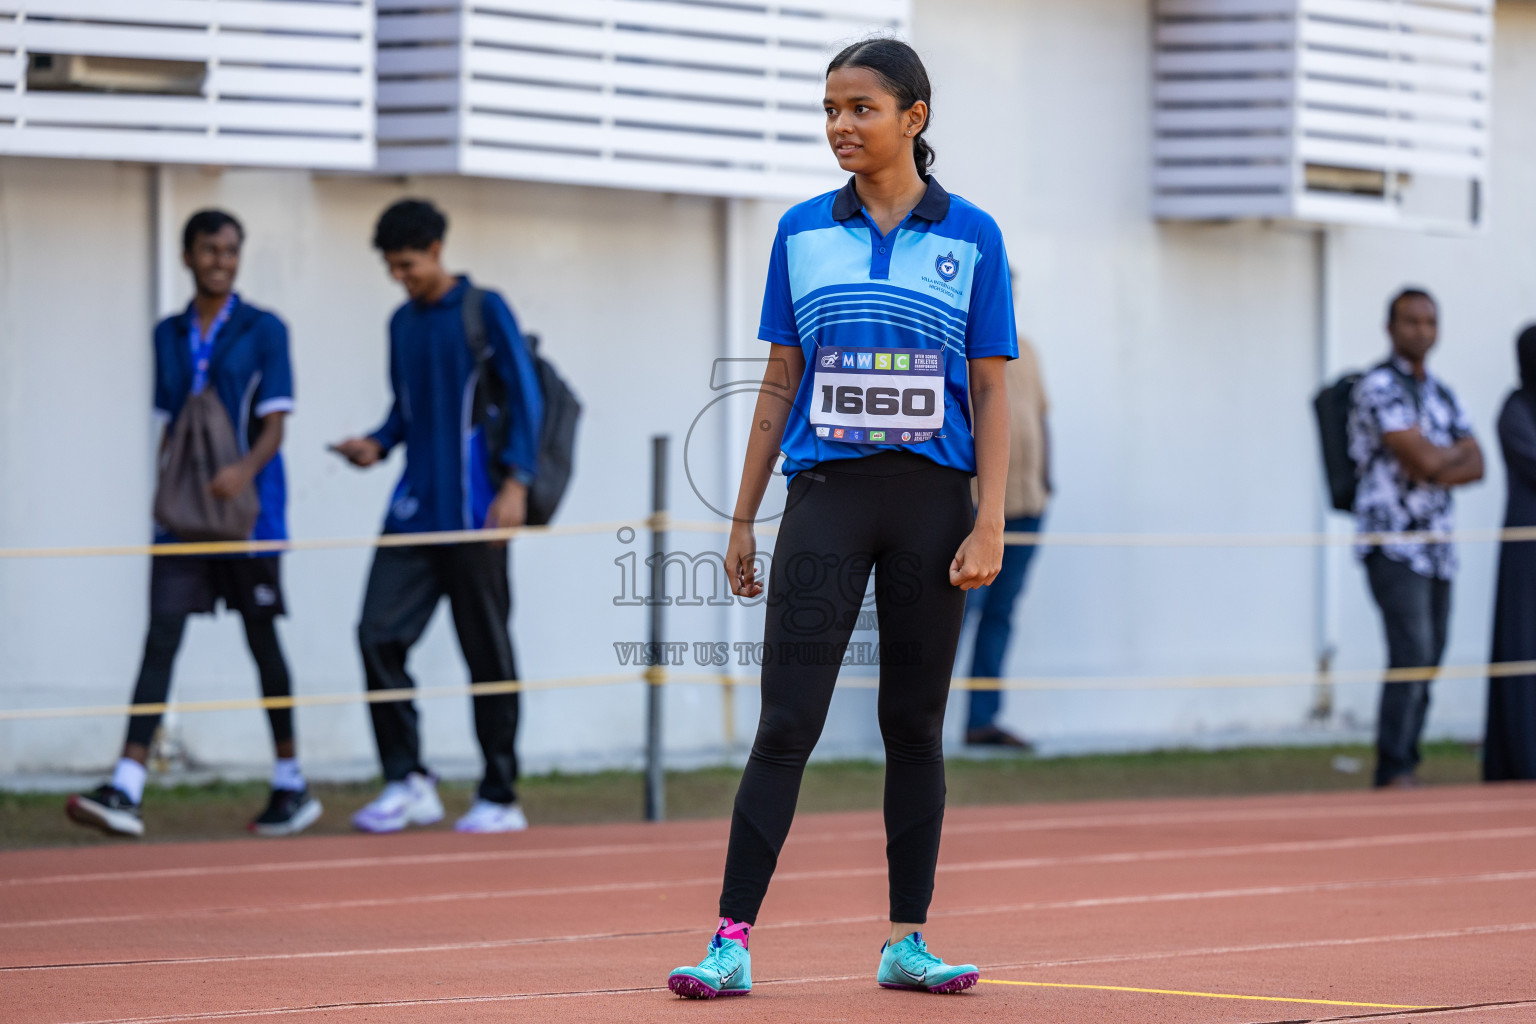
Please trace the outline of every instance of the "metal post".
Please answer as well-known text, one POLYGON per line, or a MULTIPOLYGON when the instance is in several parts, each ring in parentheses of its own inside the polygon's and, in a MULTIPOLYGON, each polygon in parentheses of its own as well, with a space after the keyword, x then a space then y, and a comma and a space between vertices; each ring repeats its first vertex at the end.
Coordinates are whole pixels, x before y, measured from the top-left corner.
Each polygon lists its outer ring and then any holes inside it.
POLYGON ((664 564, 666 540, 665 521, 667 506, 667 471, 669 440, 667 434, 652 437, 652 516, 651 521, 652 555, 648 562, 651 571, 650 616, 650 651, 656 661, 647 670, 647 723, 645 789, 645 815, 647 821, 662 821, 665 817, 665 785, 663 760, 662 705, 665 664, 664 650, 665 568, 664 564))
MULTIPOLYGON (((1335 600, 1335 547, 1330 544, 1320 544, 1315 551, 1315 644, 1319 680, 1314 686, 1307 721, 1319 725, 1329 725, 1334 715, 1336 695, 1331 673, 1337 652, 1337 610, 1335 600)), ((1316 362, 1318 386, 1327 386, 1337 371, 1337 333, 1334 314, 1335 290, 1333 277, 1336 271, 1330 229, 1323 227, 1316 232, 1315 243, 1317 322, 1316 362)), ((1336 524, 1324 492, 1319 490, 1314 521, 1317 533, 1333 533, 1336 524)))

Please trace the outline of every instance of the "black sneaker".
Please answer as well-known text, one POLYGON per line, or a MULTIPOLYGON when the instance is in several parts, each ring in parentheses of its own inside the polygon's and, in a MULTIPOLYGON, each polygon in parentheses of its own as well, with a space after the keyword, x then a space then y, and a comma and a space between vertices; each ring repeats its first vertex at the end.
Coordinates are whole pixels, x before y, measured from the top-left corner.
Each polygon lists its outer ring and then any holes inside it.
POLYGON ((69 818, 79 824, 97 828, 110 834, 138 837, 145 835, 139 806, 133 803, 125 793, 109 784, 104 784, 88 794, 74 794, 66 802, 66 813, 69 818))
POLYGON ((1032 753, 1034 749, 1032 742, 993 725, 967 730, 965 743, 970 746, 990 746, 1016 749, 1022 753, 1032 753))
POLYGON ((266 809, 248 826, 250 831, 262 836, 280 836, 297 834, 315 822, 323 812, 322 804, 306 790, 273 789, 266 809))

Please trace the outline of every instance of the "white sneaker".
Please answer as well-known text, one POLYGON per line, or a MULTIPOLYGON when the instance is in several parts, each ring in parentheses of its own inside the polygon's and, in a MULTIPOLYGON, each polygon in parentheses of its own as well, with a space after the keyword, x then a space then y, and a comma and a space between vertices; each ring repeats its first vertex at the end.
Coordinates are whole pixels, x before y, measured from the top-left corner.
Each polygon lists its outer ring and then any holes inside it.
POLYGON ((362 831, 377 833, 398 832, 410 825, 422 826, 433 824, 444 819, 444 810, 436 791, 435 778, 418 773, 412 773, 403 781, 388 783, 377 798, 354 814, 352 820, 354 827, 362 831))
POLYGON ((470 833, 501 833, 522 831, 528 829, 528 822, 519 804, 500 804, 478 798, 468 812, 456 822, 455 831, 470 833))

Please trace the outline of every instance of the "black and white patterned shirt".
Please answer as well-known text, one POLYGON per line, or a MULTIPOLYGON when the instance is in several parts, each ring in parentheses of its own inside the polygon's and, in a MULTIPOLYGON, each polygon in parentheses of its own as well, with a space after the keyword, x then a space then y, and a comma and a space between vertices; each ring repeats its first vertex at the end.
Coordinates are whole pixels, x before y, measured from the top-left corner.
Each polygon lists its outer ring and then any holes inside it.
MULTIPOLYGON (((1364 375, 1355 387, 1348 426, 1349 452, 1360 476, 1354 510, 1359 533, 1449 531, 1454 528, 1451 491, 1445 486, 1409 479, 1397 458, 1382 442, 1382 435, 1418 427, 1426 440, 1445 448, 1472 434, 1471 423, 1451 390, 1427 371, 1425 380, 1415 381, 1409 363, 1394 353, 1390 366, 1380 366, 1364 375), (1418 402, 1409 387, 1417 389, 1418 402)), ((1406 564, 1420 575, 1447 580, 1453 578, 1458 564, 1452 544, 1411 541, 1379 545, 1383 555, 1406 564)), ((1377 545, 1359 544, 1356 553, 1363 558, 1377 545)))

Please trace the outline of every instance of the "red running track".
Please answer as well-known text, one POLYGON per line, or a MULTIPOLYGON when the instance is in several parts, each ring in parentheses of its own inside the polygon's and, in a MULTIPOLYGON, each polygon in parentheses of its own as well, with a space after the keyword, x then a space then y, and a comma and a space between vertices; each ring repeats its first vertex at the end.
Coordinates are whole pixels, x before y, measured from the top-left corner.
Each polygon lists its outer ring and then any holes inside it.
POLYGON ((981 964, 983 983, 960 997, 880 990, 872 980, 884 931, 883 838, 878 814, 805 815, 795 825, 752 943, 755 992, 746 999, 683 1003, 664 990, 666 972, 700 956, 713 922, 727 823, 545 828, 499 838, 443 834, 106 847, 0 854, 0 1020, 10 1024, 113 1024, 237 1020, 263 1024, 537 1021, 871 1021, 912 1020, 1212 1022, 1239 1024, 1347 1020, 1520 1024, 1536 1021, 1536 786, 1502 786, 1398 793, 956 809, 949 812, 928 938, 940 954, 981 964))

